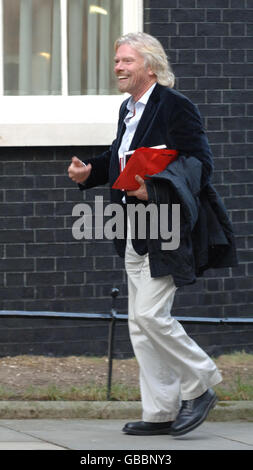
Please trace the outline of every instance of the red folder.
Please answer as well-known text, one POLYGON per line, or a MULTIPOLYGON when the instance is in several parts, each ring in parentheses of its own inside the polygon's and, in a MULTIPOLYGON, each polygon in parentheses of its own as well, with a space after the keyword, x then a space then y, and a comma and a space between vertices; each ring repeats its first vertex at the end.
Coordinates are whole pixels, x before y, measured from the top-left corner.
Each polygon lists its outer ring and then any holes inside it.
POLYGON ((145 179, 150 176, 164 170, 168 165, 176 159, 178 155, 178 151, 170 149, 159 149, 142 147, 134 151, 134 152, 129 159, 124 169, 119 176, 111 188, 125 190, 135 190, 140 187, 139 183, 135 180, 135 176, 138 175, 145 179))

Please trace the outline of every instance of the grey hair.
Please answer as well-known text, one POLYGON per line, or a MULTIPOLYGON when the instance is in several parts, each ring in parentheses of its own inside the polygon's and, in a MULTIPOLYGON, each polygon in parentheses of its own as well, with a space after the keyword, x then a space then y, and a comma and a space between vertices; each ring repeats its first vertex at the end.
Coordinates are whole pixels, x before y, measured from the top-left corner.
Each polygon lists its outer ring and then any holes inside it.
POLYGON ((156 76, 159 84, 173 88, 175 81, 175 76, 173 72, 163 47, 157 39, 150 35, 146 33, 139 32, 137 33, 129 33, 117 39, 114 46, 116 51, 120 46, 124 44, 128 44, 139 52, 143 56, 145 61, 145 65, 150 67, 152 71, 156 76))

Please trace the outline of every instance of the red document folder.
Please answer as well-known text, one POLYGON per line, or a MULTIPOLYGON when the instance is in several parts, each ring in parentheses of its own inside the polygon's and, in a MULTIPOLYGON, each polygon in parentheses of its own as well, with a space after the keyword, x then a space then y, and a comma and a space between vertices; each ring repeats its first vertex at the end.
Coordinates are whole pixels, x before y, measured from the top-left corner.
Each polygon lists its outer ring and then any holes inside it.
POLYGON ((135 180, 135 176, 138 175, 145 179, 150 176, 164 170, 168 165, 176 159, 178 155, 178 151, 170 149, 159 149, 142 147, 133 152, 126 165, 124 169, 119 176, 111 188, 125 190, 135 190, 139 188, 139 183, 135 180))

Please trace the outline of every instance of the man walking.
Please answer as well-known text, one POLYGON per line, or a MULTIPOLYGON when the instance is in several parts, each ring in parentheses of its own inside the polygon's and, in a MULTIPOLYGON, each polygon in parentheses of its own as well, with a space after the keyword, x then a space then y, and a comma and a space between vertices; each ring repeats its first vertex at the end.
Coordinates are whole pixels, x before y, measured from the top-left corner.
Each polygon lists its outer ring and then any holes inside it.
POLYGON ((194 429, 204 421, 217 399, 212 387, 222 380, 214 362, 186 333, 182 326, 170 315, 175 293, 178 287, 195 282, 197 276, 209 267, 221 267, 235 264, 236 260, 231 227, 217 194, 210 183, 213 165, 211 153, 198 110, 185 96, 173 90, 174 76, 162 46, 153 36, 143 33, 125 35, 117 40, 115 46, 115 73, 119 90, 130 94, 130 98, 124 101, 120 109, 117 136, 109 149, 98 157, 82 162, 74 156, 68 170, 69 177, 83 189, 105 184, 109 181, 111 188, 119 174, 119 159, 124 152, 142 147, 164 146, 178 151, 178 158, 162 172, 146 180, 137 175, 138 189, 134 191, 125 191, 124 199, 122 191, 111 189, 111 202, 121 204, 125 212, 128 204, 155 203, 159 210, 160 204, 167 204, 170 212, 173 203, 179 203, 181 208, 181 222, 180 245, 176 250, 163 250, 161 235, 156 241, 148 236, 144 240, 130 234, 131 229, 129 220, 125 239, 114 239, 118 254, 124 258, 128 279, 128 309, 130 338, 140 369, 140 384, 143 413, 142 421, 127 423, 123 429, 126 434, 146 435, 169 434, 175 436, 182 435, 194 429), (215 227, 211 246, 209 234, 215 227))

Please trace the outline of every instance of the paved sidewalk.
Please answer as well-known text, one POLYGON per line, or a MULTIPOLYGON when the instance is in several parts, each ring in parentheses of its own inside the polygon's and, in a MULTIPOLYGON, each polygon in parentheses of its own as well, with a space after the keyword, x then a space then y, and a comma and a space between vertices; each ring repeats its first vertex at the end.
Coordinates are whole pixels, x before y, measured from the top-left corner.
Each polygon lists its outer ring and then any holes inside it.
POLYGON ((0 424, 0 450, 78 450, 89 451, 89 455, 96 455, 96 450, 128 450, 136 451, 145 450, 149 451, 160 450, 170 451, 185 450, 253 450, 253 423, 240 421, 226 422, 205 422, 198 428, 182 437, 174 438, 168 435, 156 436, 133 436, 125 435, 121 430, 127 420, 117 419, 88 420, 82 419, 58 419, 50 420, 46 419, 40 420, 34 419, 18 420, 1 419, 0 424))
POLYGON ((89 452, 104 451, 146 451, 215 450, 229 451, 234 450, 253 450, 253 402, 219 402, 213 410, 209 413, 208 420, 195 430, 181 437, 175 438, 169 435, 155 436, 128 436, 121 432, 122 428, 127 421, 141 420, 141 402, 56 402, 48 402, 0 401, 0 450, 72 450, 89 452))

